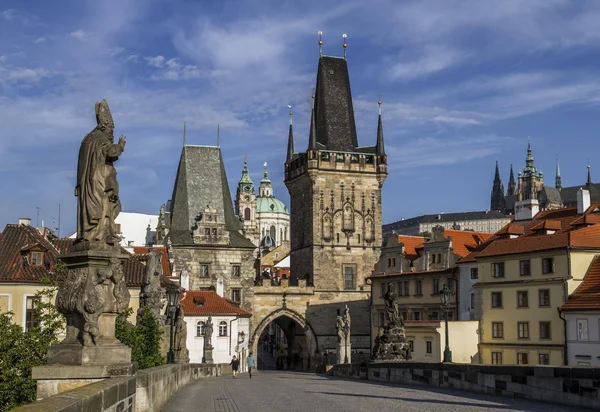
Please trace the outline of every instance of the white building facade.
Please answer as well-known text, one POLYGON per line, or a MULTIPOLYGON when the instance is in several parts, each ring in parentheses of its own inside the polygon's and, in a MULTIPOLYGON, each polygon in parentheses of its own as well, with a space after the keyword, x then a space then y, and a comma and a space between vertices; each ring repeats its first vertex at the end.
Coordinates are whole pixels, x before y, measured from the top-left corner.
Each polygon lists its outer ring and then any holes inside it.
POLYGON ((187 336, 186 341, 190 359, 190 363, 203 363, 204 353, 205 328, 210 316, 213 327, 211 339, 213 363, 217 364, 230 363, 234 355, 240 359, 241 370, 246 371, 245 361, 248 355, 249 321, 251 314, 233 305, 213 291, 186 291, 181 301, 187 325, 187 336))

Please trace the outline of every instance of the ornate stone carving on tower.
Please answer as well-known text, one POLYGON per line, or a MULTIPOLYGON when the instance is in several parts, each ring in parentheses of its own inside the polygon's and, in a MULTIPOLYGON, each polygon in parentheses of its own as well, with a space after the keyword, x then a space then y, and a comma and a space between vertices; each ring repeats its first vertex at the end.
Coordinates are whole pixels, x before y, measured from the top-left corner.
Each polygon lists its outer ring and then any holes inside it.
POLYGON ((411 359, 411 351, 408 343, 405 338, 405 331, 404 322, 398 306, 397 295, 393 290, 393 285, 389 283, 388 289, 384 296, 387 316, 389 320, 384 326, 381 334, 375 338, 375 343, 372 356, 374 361, 387 362, 403 361, 411 359))
POLYGON ((95 106, 97 126, 84 137, 80 147, 75 194, 77 198, 77 236, 72 253, 65 255, 61 258, 67 268, 67 278, 60 287, 56 299, 57 309, 66 316, 66 338, 49 349, 47 360, 54 368, 34 369, 33 376, 37 381, 39 398, 50 396, 67 386, 55 384, 58 379, 69 383, 69 389, 90 383, 90 379, 97 379, 133 373, 130 348, 118 341, 115 336, 115 317, 128 307, 130 296, 125 283, 123 268, 125 256, 120 253, 119 239, 116 235, 115 219, 121 210, 116 172, 113 164, 124 150, 125 137, 121 136, 118 143, 114 143, 114 123, 107 102, 103 100, 95 106))

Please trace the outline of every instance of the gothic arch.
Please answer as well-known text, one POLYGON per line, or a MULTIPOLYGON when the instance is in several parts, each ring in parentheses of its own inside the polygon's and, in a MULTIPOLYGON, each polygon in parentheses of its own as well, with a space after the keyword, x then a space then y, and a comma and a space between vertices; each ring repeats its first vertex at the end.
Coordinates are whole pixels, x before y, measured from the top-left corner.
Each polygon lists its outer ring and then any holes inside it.
POLYGON ((318 344, 316 334, 310 324, 306 320, 303 315, 292 309, 286 308, 280 308, 265 316, 253 331, 252 336, 249 342, 250 349, 255 353, 257 353, 258 339, 267 326, 272 322, 282 317, 286 317, 292 320, 302 327, 304 331, 304 335, 310 339, 310 347, 309 352, 311 356, 317 352, 318 344))

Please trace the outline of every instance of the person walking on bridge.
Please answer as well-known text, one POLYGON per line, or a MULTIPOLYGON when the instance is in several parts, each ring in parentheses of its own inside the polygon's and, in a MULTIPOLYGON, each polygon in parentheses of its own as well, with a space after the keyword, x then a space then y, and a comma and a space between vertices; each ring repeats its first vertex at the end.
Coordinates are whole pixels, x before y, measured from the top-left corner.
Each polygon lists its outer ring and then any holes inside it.
POLYGON ((237 355, 234 355, 230 363, 230 364, 232 367, 232 372, 233 378, 236 378, 237 376, 238 371, 239 367, 239 361, 236 356, 237 355))
POLYGON ((246 359, 246 363, 248 368, 249 376, 250 380, 252 377, 252 370, 255 368, 256 364, 255 357, 253 356, 253 352, 250 352, 248 357, 246 359))

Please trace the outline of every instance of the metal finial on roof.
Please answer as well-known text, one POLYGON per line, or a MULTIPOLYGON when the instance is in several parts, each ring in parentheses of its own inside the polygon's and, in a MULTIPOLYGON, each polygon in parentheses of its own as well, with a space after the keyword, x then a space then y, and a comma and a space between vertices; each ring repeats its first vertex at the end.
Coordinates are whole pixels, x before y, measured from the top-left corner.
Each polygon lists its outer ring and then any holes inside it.
POLYGON ((293 114, 292 107, 291 105, 287 105, 288 109, 289 107, 290 124, 291 126, 292 124, 292 118, 293 114))
POLYGON ((185 148, 186 144, 186 122, 184 121, 183 138, 183 145, 185 148))
POLYGON ((220 125, 218 122, 217 138, 217 147, 220 147, 220 125))
POLYGON ((381 101, 382 94, 379 94, 378 107, 378 115, 381 116, 382 112, 382 99, 381 101))
POLYGON ((319 51, 321 57, 322 55, 322 47, 323 43, 322 38, 322 31, 318 31, 319 39, 318 43, 319 45, 319 51))
POLYGON ((347 44, 346 42, 347 34, 342 34, 343 40, 344 38, 343 42, 344 41, 343 45, 344 53, 344 59, 346 59, 346 52, 347 44))
POLYGON ((312 108, 314 111, 315 97, 315 88, 313 88, 312 91, 312 108))

